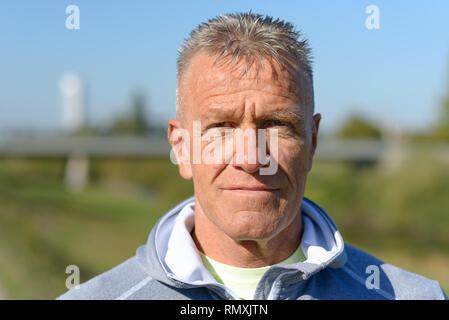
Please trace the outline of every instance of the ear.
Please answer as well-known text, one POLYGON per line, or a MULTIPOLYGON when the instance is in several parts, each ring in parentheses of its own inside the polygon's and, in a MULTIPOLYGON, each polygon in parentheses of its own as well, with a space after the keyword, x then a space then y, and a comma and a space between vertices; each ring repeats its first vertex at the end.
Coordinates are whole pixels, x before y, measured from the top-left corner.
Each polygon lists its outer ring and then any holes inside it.
POLYGON ((315 154, 315 153, 317 146, 317 140, 320 122, 321 120, 321 114, 318 113, 313 116, 312 123, 312 143, 310 152, 309 163, 309 171, 312 167, 312 163, 313 157, 315 154))
POLYGON ((189 132, 185 129, 183 129, 179 121, 171 118, 168 122, 168 140, 172 148, 172 152, 176 158, 176 161, 179 167, 179 173, 183 178, 188 180, 192 178, 192 167, 190 159, 190 137, 189 132))
POLYGON ((312 140, 313 150, 314 154, 317 146, 317 140, 319 128, 319 126, 321 119, 321 114, 318 113, 313 116, 312 131, 312 140))

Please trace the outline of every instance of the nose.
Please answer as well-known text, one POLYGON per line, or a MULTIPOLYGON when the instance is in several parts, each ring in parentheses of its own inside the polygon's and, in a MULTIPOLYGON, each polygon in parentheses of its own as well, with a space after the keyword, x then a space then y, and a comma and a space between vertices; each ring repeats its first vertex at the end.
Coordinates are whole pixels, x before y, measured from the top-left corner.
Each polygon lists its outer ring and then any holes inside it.
POLYGON ((254 173, 259 170, 260 167, 265 166, 261 161, 259 154, 260 142, 257 135, 257 129, 249 129, 243 130, 235 135, 234 148, 234 155, 232 163, 235 167, 239 168, 249 173, 254 173))

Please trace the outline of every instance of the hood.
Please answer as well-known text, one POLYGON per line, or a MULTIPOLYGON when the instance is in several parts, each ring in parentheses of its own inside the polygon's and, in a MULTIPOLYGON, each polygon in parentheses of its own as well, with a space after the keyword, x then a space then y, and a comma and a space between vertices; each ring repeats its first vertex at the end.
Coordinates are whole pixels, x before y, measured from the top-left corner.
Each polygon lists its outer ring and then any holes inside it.
MULTIPOLYGON (((212 276, 203 265, 197 249, 190 235, 194 225, 194 208, 195 204, 194 195, 177 205, 160 218, 150 233, 147 243, 138 248, 136 255, 141 266, 152 278, 173 286, 183 288, 207 286, 212 286, 223 289, 229 297, 235 297, 224 286, 216 282, 212 276)), ((300 245, 306 257, 306 261, 290 265, 280 266, 274 266, 267 271, 273 270, 277 277, 284 272, 300 271, 304 280, 313 274, 327 267, 336 268, 343 266, 346 260, 346 256, 344 252, 344 242, 336 226, 323 209, 309 199, 304 198, 301 205, 302 218, 304 231, 300 245)))

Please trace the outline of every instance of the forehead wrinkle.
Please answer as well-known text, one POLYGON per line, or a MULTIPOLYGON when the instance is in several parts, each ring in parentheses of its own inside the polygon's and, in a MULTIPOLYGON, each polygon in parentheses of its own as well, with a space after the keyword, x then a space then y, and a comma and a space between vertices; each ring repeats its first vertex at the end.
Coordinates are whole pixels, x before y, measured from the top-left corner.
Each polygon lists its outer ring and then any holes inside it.
MULTIPOLYGON (((276 93, 271 94, 277 98, 263 96, 263 101, 261 105, 264 111, 264 113, 260 116, 253 115, 255 119, 261 119, 282 120, 284 121, 289 120, 299 124, 303 123, 305 110, 299 106, 297 100, 293 100, 291 96, 287 96, 276 93), (289 105, 292 106, 292 101, 294 101, 295 110, 291 110, 287 109, 289 105), (266 108, 266 106, 274 106, 273 108, 266 108), (283 98, 279 101, 279 97, 283 98)), ((245 117, 245 101, 241 107, 240 105, 235 103, 235 99, 225 99, 225 101, 215 101, 210 104, 206 104, 207 100, 221 95, 218 94, 209 96, 201 104, 207 106, 203 112, 201 112, 200 118, 205 119, 220 119, 224 118, 231 119, 240 119, 245 117)), ((266 92, 266 90, 258 89, 251 89, 250 91, 259 91, 266 92)), ((233 94, 243 91, 244 90, 239 90, 233 94)), ((257 107, 255 111, 260 110, 257 107)))
MULTIPOLYGON (((208 100, 219 97, 224 97, 237 94, 244 92, 257 91, 264 93, 268 93, 272 96, 280 97, 286 100, 295 102, 295 104, 299 102, 299 97, 296 95, 291 95, 274 92, 264 89, 255 88, 249 89, 239 89, 231 92, 211 94, 205 97, 201 97, 200 100, 201 100, 200 105, 207 105, 208 100)), ((228 104, 228 100, 235 102, 234 99, 224 99, 224 101, 216 101, 212 104, 219 105, 224 105, 228 104)), ((274 103, 274 101, 270 101, 266 104, 274 103)), ((283 101, 280 103, 285 104, 285 102, 283 101)), ((265 96, 261 98, 266 98, 265 96)), ((272 98, 268 100, 273 100, 272 98)), ((231 104, 235 105, 235 103, 231 104)))
POLYGON ((239 108, 227 108, 215 107, 207 110, 201 114, 201 118, 206 118, 204 119, 213 118, 217 118, 225 116, 226 117, 231 117, 229 116, 235 117, 236 114, 239 110, 239 108))
MULTIPOLYGON (((278 108, 271 110, 264 109, 265 112, 261 115, 253 114, 249 116, 258 122, 261 121, 273 120, 288 121, 301 125, 300 124, 304 123, 304 109, 302 113, 300 109, 294 110, 286 109, 282 109, 278 108)), ((243 112, 240 115, 239 112, 244 110, 244 108, 238 109, 240 108, 234 106, 227 108, 223 108, 219 106, 213 106, 201 114, 201 118, 210 120, 213 119, 221 120, 226 119, 241 119, 245 117, 245 113, 243 112)))

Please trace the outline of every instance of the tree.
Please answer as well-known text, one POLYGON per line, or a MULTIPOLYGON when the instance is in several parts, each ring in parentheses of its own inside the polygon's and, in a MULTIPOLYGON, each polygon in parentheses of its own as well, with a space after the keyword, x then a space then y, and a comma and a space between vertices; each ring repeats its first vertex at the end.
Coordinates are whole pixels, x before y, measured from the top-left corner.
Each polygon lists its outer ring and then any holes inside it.
POLYGON ((130 111, 129 113, 118 117, 114 120, 109 130, 108 129, 109 133, 127 134, 138 135, 144 135, 148 133, 151 129, 148 121, 146 117, 146 103, 144 95, 141 93, 137 92, 132 95, 132 101, 130 111))
POLYGON ((436 139, 440 140, 449 141, 449 92, 443 100, 438 123, 434 129, 433 130, 433 135, 436 139))
POLYGON ((382 134, 381 130, 373 125, 362 117, 358 115, 351 115, 337 133, 337 136, 343 138, 365 138, 380 139, 382 138, 382 134))

